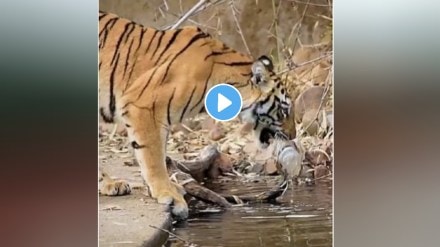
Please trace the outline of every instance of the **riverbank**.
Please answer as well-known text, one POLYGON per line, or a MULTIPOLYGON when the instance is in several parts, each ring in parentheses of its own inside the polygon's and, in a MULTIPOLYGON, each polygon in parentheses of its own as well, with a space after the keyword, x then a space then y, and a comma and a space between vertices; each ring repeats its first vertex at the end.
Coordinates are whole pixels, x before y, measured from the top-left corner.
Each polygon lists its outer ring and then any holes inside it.
POLYGON ((165 211, 165 206, 157 204, 154 200, 148 198, 139 191, 135 191, 131 195, 116 197, 99 196, 99 246, 150 246, 161 246, 166 243, 169 234, 161 229, 170 230, 171 226, 171 218, 169 213, 165 211))
POLYGON ((172 221, 170 213, 166 212, 166 206, 159 204, 154 200, 146 195, 145 187, 140 172, 139 166, 133 162, 133 156, 125 144, 126 138, 116 134, 110 141, 108 137, 100 139, 99 159, 100 167, 113 178, 127 181, 130 185, 133 192, 129 195, 113 197, 103 196, 99 196, 99 246, 103 247, 124 246, 161 246, 166 243, 169 234, 165 231, 158 229, 170 230, 172 221))

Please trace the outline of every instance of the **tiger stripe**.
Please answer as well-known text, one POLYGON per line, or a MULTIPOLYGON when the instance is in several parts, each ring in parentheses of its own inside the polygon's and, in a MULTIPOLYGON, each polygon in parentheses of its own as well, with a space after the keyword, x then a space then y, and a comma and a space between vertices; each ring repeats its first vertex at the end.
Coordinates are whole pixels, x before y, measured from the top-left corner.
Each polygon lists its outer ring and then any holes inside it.
POLYGON ((180 117, 179 122, 182 122, 183 119, 185 114, 188 107, 191 102, 192 99, 194 95, 195 89, 196 91, 197 86, 195 86, 192 91, 190 96, 187 102, 184 107, 180 117))
POLYGON ((132 40, 129 46, 125 61, 125 65, 123 74, 123 78, 125 78, 125 76, 128 66, 130 62, 131 49, 134 42, 134 40, 132 40))
POLYGON ((171 125, 171 112, 170 112, 172 100, 173 100, 176 88, 174 88, 170 98, 169 99, 167 107, 167 117, 168 125, 171 125))
POLYGON ((161 82, 162 83, 168 74, 169 69, 175 60, 186 50, 194 43, 198 40, 202 39, 203 38, 209 37, 209 35, 203 33, 199 33, 193 37, 182 50, 178 52, 174 58, 173 58, 169 64, 166 69, 165 74, 161 82))
POLYGON ((138 101, 143 94, 145 90, 146 89, 153 78, 155 74, 159 67, 156 67, 153 71, 151 76, 150 76, 148 80, 137 97, 136 101, 137 99, 138 101))
POLYGON ((117 42, 116 47, 114 51, 113 57, 110 64, 113 64, 115 60, 117 52, 118 53, 119 53, 119 49, 123 39, 125 36, 125 35, 129 33, 128 28, 134 24, 130 22, 125 25, 124 30, 120 36, 117 42))
POLYGON ((115 75, 119 60, 119 52, 117 56, 116 62, 111 72, 110 79, 110 100, 109 107, 112 119, 115 116, 116 102, 114 91, 115 77, 115 75))
POLYGON ((161 44, 163 37, 165 34, 165 33, 163 30, 160 35, 155 49, 151 57, 151 58, 155 58, 154 57, 161 44))
POLYGON ((138 45, 135 52, 137 53, 139 50, 142 44, 143 38, 145 33, 147 32, 148 28, 144 28, 142 27, 140 31, 139 39, 138 44, 138 45))
POLYGON ((153 36, 150 40, 146 50, 145 49, 144 55, 148 53, 149 50, 151 45, 155 38, 158 32, 162 32, 158 30, 154 30, 154 32, 153 36))
POLYGON ((159 57, 156 62, 155 65, 160 62, 161 57, 164 55, 164 54, 171 46, 175 41, 177 38, 177 37, 182 30, 181 29, 177 29, 179 30, 176 30, 164 49, 159 56, 159 57))
POLYGON ((229 63, 225 62, 215 62, 215 64, 217 64, 229 66, 248 66, 253 64, 253 62, 233 62, 229 63))
POLYGON ((100 42, 99 49, 101 49, 105 46, 109 31, 109 29, 113 28, 113 27, 116 23, 118 20, 118 18, 112 18, 107 22, 101 31, 99 35, 100 39, 103 33, 104 35, 103 39, 102 37, 102 42, 100 42))
POLYGON ((204 58, 205 62, 209 57, 213 56, 217 56, 226 54, 231 53, 235 53, 235 51, 231 50, 230 51, 222 52, 216 52, 214 51, 212 52, 204 58))

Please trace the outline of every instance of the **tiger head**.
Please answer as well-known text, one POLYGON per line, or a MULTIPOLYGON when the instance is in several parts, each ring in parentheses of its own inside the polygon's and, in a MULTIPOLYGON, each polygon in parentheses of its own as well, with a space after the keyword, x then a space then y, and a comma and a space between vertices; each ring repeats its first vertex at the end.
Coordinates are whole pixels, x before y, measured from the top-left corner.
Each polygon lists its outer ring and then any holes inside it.
POLYGON ((284 133, 283 128, 283 124, 291 113, 292 106, 292 102, 289 91, 287 86, 273 70, 274 68, 272 61, 266 56, 261 56, 252 64, 252 71, 249 84, 251 89, 246 93, 242 93, 243 101, 243 108, 240 116, 243 121, 251 123, 255 134, 263 148, 267 147, 269 144, 269 140, 273 138, 278 131, 284 133))

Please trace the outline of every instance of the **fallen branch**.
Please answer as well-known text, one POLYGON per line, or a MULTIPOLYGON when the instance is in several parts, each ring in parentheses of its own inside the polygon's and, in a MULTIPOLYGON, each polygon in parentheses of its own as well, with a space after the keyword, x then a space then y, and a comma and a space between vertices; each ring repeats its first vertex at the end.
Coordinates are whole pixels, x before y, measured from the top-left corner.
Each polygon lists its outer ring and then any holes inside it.
POLYGON ((207 178, 211 179, 217 177, 223 171, 219 168, 222 154, 218 151, 217 146, 212 145, 205 148, 200 154, 200 159, 196 161, 179 162, 167 157, 166 160, 167 168, 171 178, 174 182, 183 186, 187 194, 205 202, 221 206, 221 207, 228 208, 232 206, 232 204, 251 203, 262 202, 273 202, 277 197, 281 196, 287 185, 287 182, 283 181, 270 190, 253 196, 221 195, 199 184, 202 181, 207 178))
MULTIPOLYGON (((227 171, 221 171, 220 166, 221 166, 220 162, 222 162, 221 158, 221 153, 218 151, 217 146, 209 146, 203 149, 199 155, 200 159, 195 161, 173 161, 176 168, 185 173, 187 173, 198 182, 202 182, 205 179, 214 179, 218 177, 221 173, 227 171)), ((171 161, 167 160, 167 164, 171 161)))
POLYGON ((275 199, 282 195, 288 184, 286 180, 284 180, 270 190, 259 194, 254 196, 239 196, 223 195, 224 198, 229 202, 238 204, 239 202, 236 200, 238 199, 242 201, 241 203, 266 203, 275 202, 275 199))
POLYGON ((206 161, 210 161, 214 159, 213 157, 209 157, 205 160, 200 161, 193 166, 184 165, 167 157, 166 161, 167 167, 172 179, 177 183, 183 186, 186 192, 190 195, 202 201, 209 203, 215 204, 227 208, 232 206, 225 198, 209 189, 200 185, 190 174, 191 173, 198 175, 205 173, 204 172, 209 163, 206 161), (178 167, 183 168, 183 171, 178 168, 178 167))

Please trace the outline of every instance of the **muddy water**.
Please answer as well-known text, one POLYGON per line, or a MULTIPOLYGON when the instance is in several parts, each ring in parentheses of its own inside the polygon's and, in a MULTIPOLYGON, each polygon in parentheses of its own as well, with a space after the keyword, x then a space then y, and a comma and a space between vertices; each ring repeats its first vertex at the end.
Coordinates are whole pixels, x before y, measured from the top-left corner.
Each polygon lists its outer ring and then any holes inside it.
MULTIPOLYGON (((260 246, 286 246, 305 247, 332 246, 332 183, 322 183, 311 186, 301 185, 289 189, 280 203, 276 204, 254 204, 234 207, 225 211, 217 212, 213 207, 202 211, 192 210, 192 214, 186 223, 175 226, 175 233, 182 238, 199 246, 251 247, 260 246)), ((240 183, 234 182, 211 184, 209 185, 214 191, 227 194, 254 194, 264 191, 273 183, 261 182, 257 183, 240 183)), ((176 247, 188 246, 175 238, 171 237, 167 246, 176 247)))

